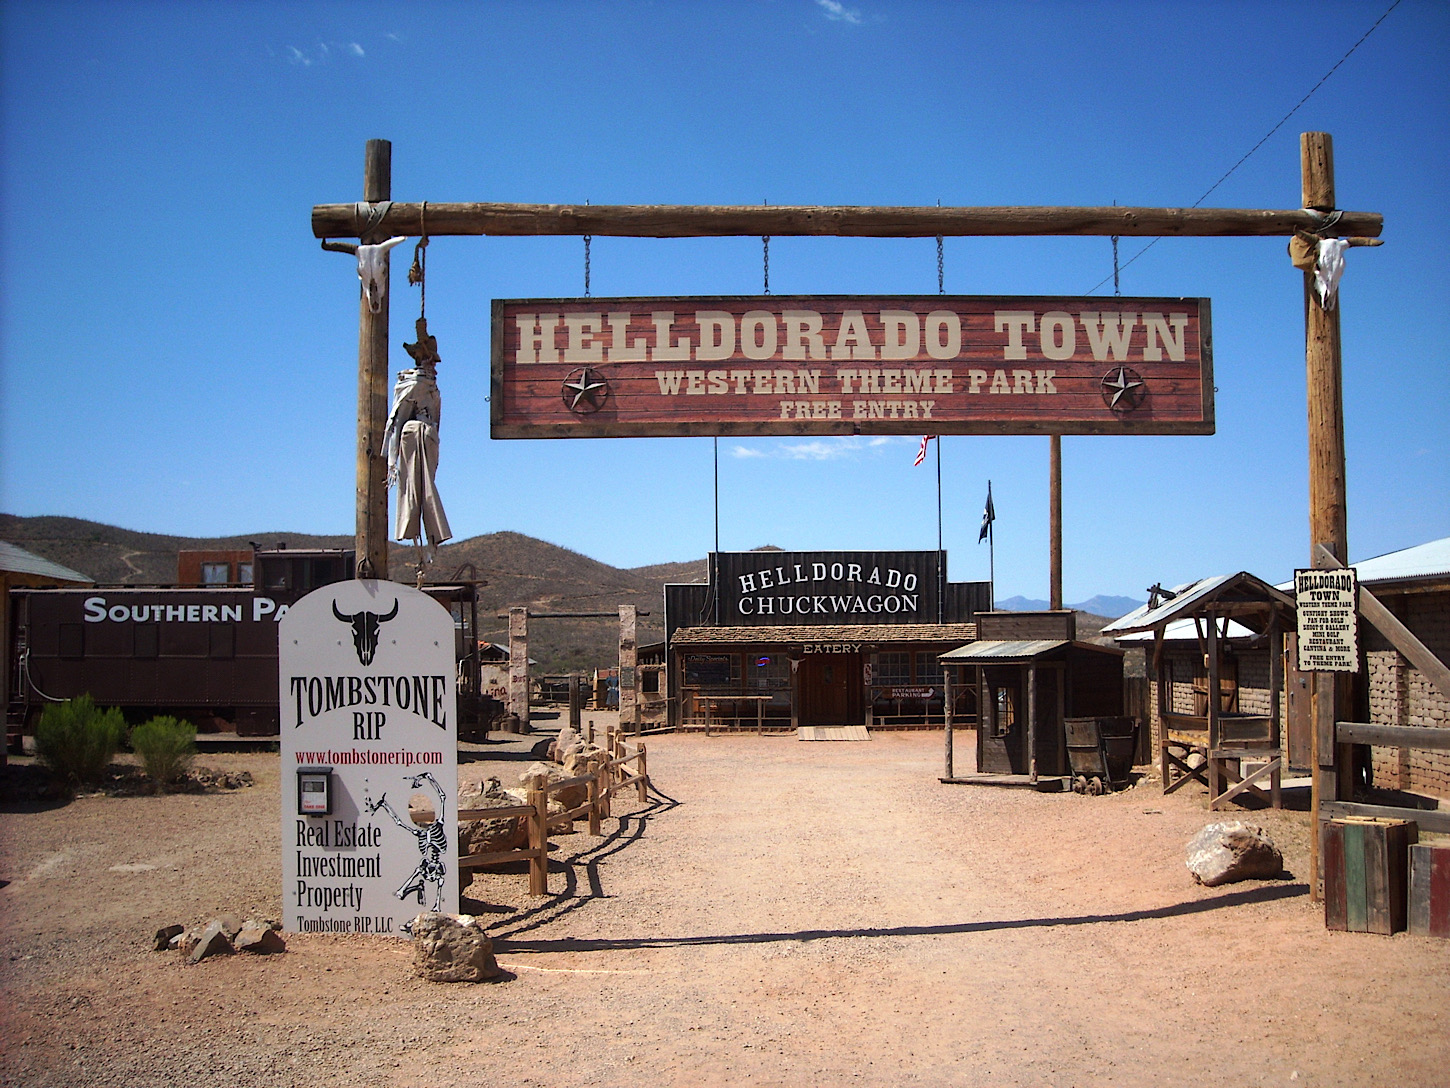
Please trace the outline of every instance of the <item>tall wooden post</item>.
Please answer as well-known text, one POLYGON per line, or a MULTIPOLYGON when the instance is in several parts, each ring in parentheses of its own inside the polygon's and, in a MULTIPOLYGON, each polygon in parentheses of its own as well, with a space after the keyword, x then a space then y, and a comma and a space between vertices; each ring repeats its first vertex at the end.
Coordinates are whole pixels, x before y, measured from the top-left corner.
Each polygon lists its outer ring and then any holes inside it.
POLYGON ((619 637, 619 726, 621 731, 638 732, 639 726, 637 712, 637 605, 619 605, 620 632, 619 637))
POLYGON ((508 682, 508 711, 518 717, 521 732, 529 732, 530 712, 529 708, 530 674, 528 659, 528 608, 521 605, 509 608, 509 659, 508 682))
MULTIPOLYGON (((359 577, 388 578, 388 497, 383 439, 388 412, 389 378, 388 340, 389 330, 389 255, 383 254, 381 272, 383 291, 379 313, 372 313, 365 289, 360 301, 356 487, 356 560, 359 577)), ((371 204, 391 199, 391 142, 384 139, 367 140, 365 156, 364 201, 371 204)), ((358 240, 363 244, 374 244, 383 240, 383 236, 363 236, 358 240)))
MULTIPOLYGON (((1314 554, 1314 545, 1321 544, 1341 563, 1348 563, 1346 486, 1339 304, 1326 311, 1315 294, 1313 272, 1304 272, 1309 472, 1310 561, 1314 567, 1329 565, 1314 554)), ((1311 841, 1311 896, 1317 901, 1320 891, 1320 806, 1323 799, 1342 799, 1348 792, 1352 752, 1346 745, 1335 751, 1335 722, 1349 718, 1350 692, 1348 675, 1315 672, 1311 697, 1315 758, 1311 805, 1316 815, 1315 833, 1311 841)), ((1336 209, 1332 140, 1328 133, 1301 133, 1302 206, 1327 213, 1336 209)))
POLYGON ((1057 610, 1063 608, 1062 575, 1061 436, 1053 433, 1050 437, 1050 470, 1049 474, 1050 508, 1050 609, 1057 610))

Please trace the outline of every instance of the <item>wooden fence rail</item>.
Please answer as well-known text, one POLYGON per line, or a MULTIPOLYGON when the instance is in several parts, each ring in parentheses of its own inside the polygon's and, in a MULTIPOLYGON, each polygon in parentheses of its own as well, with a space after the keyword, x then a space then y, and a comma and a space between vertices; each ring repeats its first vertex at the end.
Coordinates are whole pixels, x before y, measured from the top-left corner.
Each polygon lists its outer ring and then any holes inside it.
POLYGON ((460 810, 457 817, 461 821, 513 818, 524 818, 528 821, 529 847, 461 856, 458 860, 460 870, 494 867, 524 860, 529 861, 529 895, 546 896, 550 831, 582 817, 588 818, 590 836, 602 835, 602 819, 610 817, 610 800, 615 793, 630 786, 635 786, 638 802, 647 802, 649 782, 646 745, 627 745, 621 730, 609 729, 601 753, 590 760, 588 773, 551 782, 542 774, 530 779, 526 804, 460 810), (552 815, 548 812, 549 798, 580 786, 587 788, 587 799, 582 805, 552 815), (631 774, 629 764, 636 765, 631 774))
MULTIPOLYGON (((1396 726, 1350 722, 1337 722, 1335 728, 1334 744, 1359 744, 1427 750, 1450 750, 1450 727, 1396 726)), ((1424 832, 1450 833, 1450 811, 1379 805, 1325 799, 1321 801, 1318 818, 1322 829, 1326 820, 1348 816, 1363 816, 1415 821, 1424 832)))

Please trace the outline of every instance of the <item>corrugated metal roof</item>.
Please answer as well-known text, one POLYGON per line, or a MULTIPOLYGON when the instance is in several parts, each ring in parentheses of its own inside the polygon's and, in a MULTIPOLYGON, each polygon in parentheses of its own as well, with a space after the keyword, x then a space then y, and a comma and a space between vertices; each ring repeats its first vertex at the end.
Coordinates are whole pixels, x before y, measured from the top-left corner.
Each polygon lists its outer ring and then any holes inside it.
POLYGON ((711 645, 759 643, 835 641, 870 642, 931 642, 936 641, 959 642, 975 639, 977 632, 975 623, 951 624, 750 626, 746 627, 690 627, 676 630, 671 639, 671 645, 711 645))
POLYGON ((41 577, 52 578, 62 582, 94 584, 94 580, 88 576, 29 552, 11 543, 0 541, 0 570, 9 572, 29 574, 41 577))
POLYGON ((1359 581, 1369 584, 1404 580, 1450 576, 1450 536, 1355 563, 1359 581))
POLYGON ((1215 576, 1173 587, 1174 597, 1162 602, 1155 609, 1146 604, 1103 627, 1100 633, 1105 637, 1145 630, 1167 623, 1193 611, 1197 605, 1215 598, 1238 583, 1243 583, 1267 600, 1275 600, 1292 608, 1293 598, 1248 572, 1240 572, 1233 574, 1215 576))
POLYGON ((995 661, 1038 658, 1070 644, 1068 640, 983 640, 974 642, 938 656, 942 662, 995 661))
MULTIPOLYGON (((1198 635, 1193 619, 1185 619, 1171 621, 1165 626, 1164 633, 1165 640, 1197 641, 1198 635)), ((1236 620, 1230 619, 1228 624, 1226 637, 1231 640, 1257 638, 1257 634, 1236 620)), ((1115 641, 1122 642, 1152 642, 1154 637, 1152 630, 1147 630, 1116 636, 1115 641)))

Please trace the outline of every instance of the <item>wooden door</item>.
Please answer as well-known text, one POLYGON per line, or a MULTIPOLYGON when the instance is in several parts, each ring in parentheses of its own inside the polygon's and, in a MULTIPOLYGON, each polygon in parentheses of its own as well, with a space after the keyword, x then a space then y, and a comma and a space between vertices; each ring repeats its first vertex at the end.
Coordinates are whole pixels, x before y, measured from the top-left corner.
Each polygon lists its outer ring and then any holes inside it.
POLYGON ((859 686, 861 675, 860 655, 853 654, 809 656, 802 660, 798 674, 800 702, 799 723, 804 726, 819 726, 853 724, 847 719, 850 706, 849 686, 854 683, 859 686))

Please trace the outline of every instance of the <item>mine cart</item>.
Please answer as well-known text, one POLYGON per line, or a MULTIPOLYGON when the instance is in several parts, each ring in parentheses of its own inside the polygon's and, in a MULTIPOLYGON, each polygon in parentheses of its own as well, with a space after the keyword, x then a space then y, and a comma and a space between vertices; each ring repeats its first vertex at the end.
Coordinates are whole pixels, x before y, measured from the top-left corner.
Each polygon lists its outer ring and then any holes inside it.
POLYGON ((1137 721, 1133 717, 1068 717, 1064 721, 1073 792, 1098 796, 1127 786, 1137 744, 1137 721))

